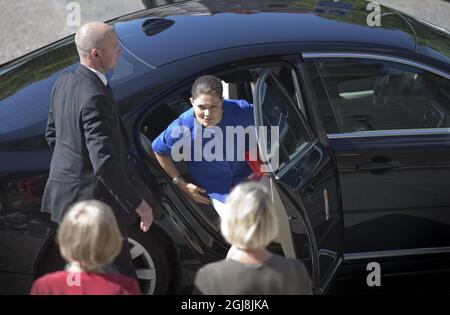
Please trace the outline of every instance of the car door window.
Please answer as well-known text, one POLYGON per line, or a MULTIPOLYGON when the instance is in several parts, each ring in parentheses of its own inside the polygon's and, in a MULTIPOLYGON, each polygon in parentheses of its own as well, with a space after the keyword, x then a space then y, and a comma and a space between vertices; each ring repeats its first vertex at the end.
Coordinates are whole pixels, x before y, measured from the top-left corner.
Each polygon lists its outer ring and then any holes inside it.
POLYGON ((279 135, 278 141, 279 157, 279 168, 281 168, 293 158, 304 146, 309 140, 308 132, 305 127, 304 121, 298 110, 298 106, 295 99, 295 93, 290 93, 288 87, 271 71, 265 80, 264 87, 265 92, 261 104, 261 125, 268 127, 267 146, 268 152, 272 152, 274 144, 271 142, 270 127, 277 127, 279 135))
POLYGON ((324 102, 321 103, 321 112, 333 113, 339 130, 329 123, 330 117, 327 116, 325 125, 328 133, 348 133, 362 131, 368 131, 437 128, 450 128, 450 81, 445 78, 431 72, 411 66, 388 61, 354 58, 328 59, 315 60, 315 65, 320 80, 313 80, 316 89, 321 89, 323 85, 332 110, 324 110, 324 102))

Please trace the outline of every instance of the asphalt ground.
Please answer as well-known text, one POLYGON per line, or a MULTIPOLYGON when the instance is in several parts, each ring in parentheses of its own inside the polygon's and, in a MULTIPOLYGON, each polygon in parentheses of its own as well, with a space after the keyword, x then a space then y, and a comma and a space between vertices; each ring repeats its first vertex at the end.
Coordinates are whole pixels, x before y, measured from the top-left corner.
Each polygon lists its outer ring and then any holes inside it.
MULTIPOLYGON (((13 1, 5 0, 0 0, 0 42, 2 46, 0 54, 0 64, 25 54, 54 41, 67 36, 76 32, 78 27, 70 25, 77 21, 71 19, 69 15, 76 11, 67 7, 69 3, 74 2, 69 0, 17 0, 13 1), (67 23, 68 18, 71 23, 67 23)), ((110 0, 106 1, 98 0, 77 0, 80 6, 80 24, 96 20, 106 21, 122 15, 144 9, 144 6, 140 0, 110 0)))

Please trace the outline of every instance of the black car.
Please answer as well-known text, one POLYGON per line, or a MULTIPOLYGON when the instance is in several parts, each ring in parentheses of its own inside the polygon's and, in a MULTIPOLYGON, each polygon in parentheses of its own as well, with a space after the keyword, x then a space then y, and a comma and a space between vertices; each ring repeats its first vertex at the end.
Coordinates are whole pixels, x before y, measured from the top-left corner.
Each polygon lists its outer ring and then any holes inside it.
MULTIPOLYGON (((129 156, 140 175, 140 190, 144 195, 153 192, 155 221, 148 233, 130 230, 129 244, 142 288, 146 293, 189 293, 197 268, 226 256, 228 246, 220 234, 215 217, 208 216, 178 190, 155 160, 150 143, 173 119, 189 108, 190 86, 202 74, 214 74, 224 82, 225 98, 244 99, 254 104, 256 125, 278 126, 280 131, 279 166, 271 174, 282 207, 287 214, 295 255, 307 265, 317 294, 326 292, 335 281, 358 274, 361 286, 366 288, 367 263, 377 262, 382 276, 414 275, 448 269, 450 260, 450 37, 447 31, 382 6, 379 26, 368 26, 367 1, 214 1, 182 2, 138 12, 111 21, 122 45, 122 54, 116 69, 108 75, 126 127, 131 146, 129 156)), ((0 292, 27 294, 35 277, 62 267, 54 241, 55 226, 46 214, 40 213, 40 204, 52 154, 44 138, 51 89, 56 79, 79 64, 73 35, 0 66, 0 292)), ((282 254, 279 244, 273 243, 269 250, 282 254)))

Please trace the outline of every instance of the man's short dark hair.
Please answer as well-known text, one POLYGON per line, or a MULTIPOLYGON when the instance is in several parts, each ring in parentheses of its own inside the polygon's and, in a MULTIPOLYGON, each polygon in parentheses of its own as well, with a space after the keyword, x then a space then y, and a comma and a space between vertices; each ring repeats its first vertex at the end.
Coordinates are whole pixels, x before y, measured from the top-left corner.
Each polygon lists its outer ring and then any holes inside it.
POLYGON ((222 98, 223 93, 223 89, 221 80, 216 77, 212 75, 206 75, 200 77, 196 79, 192 87, 191 92, 193 99, 197 98, 200 94, 210 95, 214 95, 220 98, 222 98))

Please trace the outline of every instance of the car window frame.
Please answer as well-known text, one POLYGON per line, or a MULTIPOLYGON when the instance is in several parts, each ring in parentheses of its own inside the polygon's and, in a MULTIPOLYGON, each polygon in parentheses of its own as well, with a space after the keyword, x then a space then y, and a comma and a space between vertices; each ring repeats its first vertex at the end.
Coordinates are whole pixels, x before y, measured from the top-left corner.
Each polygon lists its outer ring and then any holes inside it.
MULTIPOLYGON (((402 57, 396 56, 391 56, 382 54, 366 53, 340 52, 325 52, 320 51, 316 52, 306 52, 301 54, 305 62, 314 62, 318 59, 324 59, 328 58, 333 59, 343 58, 364 59, 386 61, 414 67, 434 74, 450 81, 450 73, 432 66, 417 61, 402 57)), ((409 135, 415 136, 420 135, 443 135, 450 134, 450 128, 414 128, 410 129, 380 130, 372 130, 349 132, 327 133, 327 139, 334 139, 363 138, 370 137, 402 136, 409 135)), ((333 111, 334 119, 338 119, 333 111)))
MULTIPOLYGON (((156 98, 150 97, 142 109, 143 113, 134 126, 138 134, 141 129, 142 131, 143 124, 157 107, 161 105, 170 95, 174 95, 185 89, 191 90, 190 89, 196 78, 206 74, 212 74, 219 77, 225 74, 243 69, 262 68, 285 67, 291 69, 291 80, 294 73, 298 82, 297 83, 293 81, 296 97, 293 99, 296 105, 293 109, 307 130, 310 137, 314 137, 314 133, 311 122, 306 112, 303 112, 302 107, 306 110, 307 104, 305 103, 303 90, 299 83, 301 79, 296 70, 296 63, 289 59, 291 55, 287 54, 282 56, 270 56, 264 59, 258 58, 255 60, 241 59, 232 61, 225 64, 217 65, 199 73, 195 73, 182 79, 182 82, 176 83, 172 82, 169 87, 160 93, 156 98), (274 57, 277 59, 271 58, 269 57, 274 57)), ((297 56, 300 57, 300 52, 297 56)))
MULTIPOLYGON (((276 77, 272 78, 275 80, 276 86, 285 97, 290 98, 293 104, 288 104, 289 108, 293 111, 296 118, 299 123, 304 129, 307 133, 305 137, 308 141, 300 145, 295 151, 295 152, 288 156, 287 161, 280 163, 277 169, 272 169, 271 172, 277 177, 291 167, 291 165, 297 161, 299 155, 303 155, 305 148, 309 147, 309 144, 314 142, 317 138, 315 134, 312 130, 307 119, 305 114, 300 106, 305 105, 300 103, 299 97, 302 97, 302 94, 298 93, 297 88, 299 88, 297 74, 294 69, 294 67, 291 67, 291 78, 294 85, 295 93, 295 98, 287 93, 286 88, 283 83, 279 81, 276 77), (294 75, 297 80, 295 83, 294 75), (295 104, 296 106, 292 105, 295 104)), ((260 127, 263 120, 262 114, 263 116, 262 107, 257 112, 255 103, 255 126, 260 127)), ((272 75, 268 74, 266 79, 272 75)), ((260 106, 263 104, 259 104, 260 106)))

